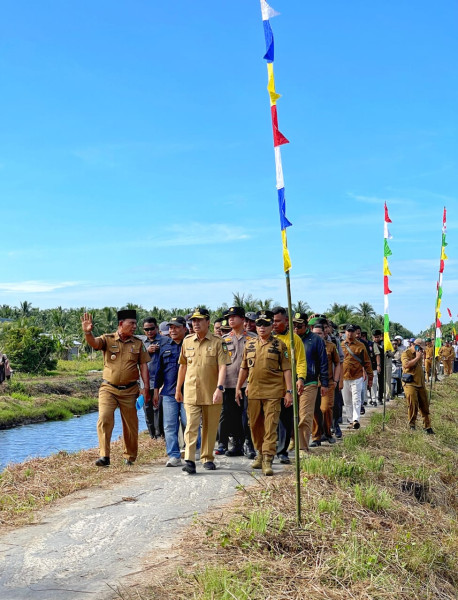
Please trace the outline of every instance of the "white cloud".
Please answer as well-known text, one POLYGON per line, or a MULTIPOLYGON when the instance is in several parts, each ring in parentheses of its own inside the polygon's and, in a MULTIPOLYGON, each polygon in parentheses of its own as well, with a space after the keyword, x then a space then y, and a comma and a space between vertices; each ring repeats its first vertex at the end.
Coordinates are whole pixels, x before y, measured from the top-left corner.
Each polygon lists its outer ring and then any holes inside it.
POLYGON ((0 290, 6 293, 11 292, 17 292, 34 294, 37 293, 48 293, 57 290, 76 286, 81 284, 78 282, 64 282, 52 283, 40 281, 34 281, 15 282, 0 282, 0 290))

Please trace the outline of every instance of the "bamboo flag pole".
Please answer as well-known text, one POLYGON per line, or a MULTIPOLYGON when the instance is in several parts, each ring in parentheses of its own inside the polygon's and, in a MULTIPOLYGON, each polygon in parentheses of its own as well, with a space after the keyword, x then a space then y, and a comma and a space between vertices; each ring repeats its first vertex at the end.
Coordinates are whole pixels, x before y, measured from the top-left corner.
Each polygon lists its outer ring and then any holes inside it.
POLYGON ((298 423, 299 419, 298 402, 296 383, 296 361, 294 345, 294 334, 292 318, 292 312, 290 282, 289 272, 291 268, 291 262, 287 242, 287 236, 286 229, 293 224, 286 217, 286 208, 285 191, 280 146, 290 142, 278 129, 277 101, 280 97, 275 88, 274 65, 274 37, 269 20, 279 14, 264 0, 260 0, 263 24, 266 44, 266 52, 263 58, 267 61, 268 83, 267 88, 270 100, 276 171, 276 183, 280 216, 284 270, 285 274, 288 305, 289 327, 291 354, 294 422, 295 450, 296 496, 296 520, 299 525, 301 521, 300 465, 299 454, 299 446, 298 423))
POLYGON ((392 252, 388 244, 388 240, 393 238, 392 237, 388 229, 388 223, 392 223, 388 213, 388 209, 385 201, 384 208, 384 250, 383 267, 384 289, 384 351, 385 355, 384 366, 384 371, 382 380, 384 388, 383 391, 383 417, 382 430, 384 430, 386 413, 386 375, 387 353, 389 351, 393 351, 393 347, 391 342, 390 335, 389 306, 389 302, 388 295, 392 292, 389 287, 389 277, 391 274, 388 263, 388 257, 392 255, 392 252))
POLYGON ((447 246, 446 237, 446 207, 444 207, 443 214, 442 236, 439 272, 437 284, 434 327, 435 327, 434 342, 434 351, 432 365, 432 370, 430 383, 429 400, 431 402, 433 382, 435 382, 436 376, 436 362, 442 343, 442 333, 441 329, 442 325, 441 320, 441 305, 443 289, 442 287, 445 262, 448 258, 445 252, 445 247, 447 246))

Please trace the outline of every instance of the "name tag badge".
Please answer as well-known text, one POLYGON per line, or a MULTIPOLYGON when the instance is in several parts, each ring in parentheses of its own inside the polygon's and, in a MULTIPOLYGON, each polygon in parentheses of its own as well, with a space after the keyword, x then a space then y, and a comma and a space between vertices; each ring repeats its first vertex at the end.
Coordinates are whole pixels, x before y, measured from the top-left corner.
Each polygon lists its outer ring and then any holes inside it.
POLYGON ((111 357, 112 360, 115 360, 116 358, 116 354, 112 354, 111 357))

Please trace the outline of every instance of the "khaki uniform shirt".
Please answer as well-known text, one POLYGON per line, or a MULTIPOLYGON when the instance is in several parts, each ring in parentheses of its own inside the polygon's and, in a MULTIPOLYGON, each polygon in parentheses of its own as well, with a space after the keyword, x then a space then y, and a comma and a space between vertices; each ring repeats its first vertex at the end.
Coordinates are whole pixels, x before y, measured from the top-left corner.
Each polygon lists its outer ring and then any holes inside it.
MULTIPOLYGON (((307 367, 305 349, 304 343, 298 335, 294 333, 294 344, 296 367, 296 376, 304 379, 304 383, 307 375, 307 367)), ((291 351, 290 336, 288 331, 283 334, 274 334, 274 336, 283 342, 286 346, 288 350, 289 356, 291 356, 291 351)))
POLYGON ((367 373, 369 378, 372 379, 373 373, 372 367, 366 348, 363 343, 357 341, 349 342, 345 339, 342 343, 342 349, 344 353, 343 372, 343 376, 344 380, 354 380, 363 377, 363 366, 367 373), (346 343, 354 354, 362 360, 363 365, 355 358, 351 355, 346 346, 346 343))
POLYGON ((453 348, 445 346, 440 349, 440 355, 442 359, 448 360, 453 358, 453 360, 455 356, 453 348))
POLYGON ((226 343, 229 355, 231 359, 231 364, 228 365, 225 383, 225 388, 236 388, 241 363, 245 346, 247 341, 252 339, 256 339, 256 334, 252 332, 243 332, 238 337, 233 331, 228 334, 223 336, 223 341, 226 343))
POLYGON ((149 363, 150 357, 143 344, 142 340, 134 336, 130 337, 123 341, 120 337, 118 332, 110 334, 106 334, 95 338, 97 350, 102 350, 104 359, 103 379, 114 385, 120 386, 129 384, 139 379, 139 365, 149 363))
POLYGON ((434 348, 431 344, 431 346, 426 346, 425 351, 425 359, 428 360, 432 361, 434 353, 434 348))
POLYGON ((249 340, 246 344, 240 368, 249 369, 248 384, 249 384, 248 395, 249 401, 253 400, 268 399, 280 399, 284 397, 286 390, 286 386, 284 376, 284 371, 291 370, 291 365, 288 350, 286 346, 282 341, 275 337, 271 336, 269 340, 263 345, 259 339, 249 340))
POLYGON ((404 385, 409 385, 417 387, 424 387, 425 383, 424 374, 422 364, 423 359, 422 358, 417 362, 415 366, 407 368, 406 364, 410 361, 416 357, 415 350, 407 349, 402 355, 401 359, 402 361, 403 373, 408 373, 413 375, 413 381, 404 385))
POLYGON ((340 364, 340 358, 335 344, 330 341, 325 340, 327 359, 328 359, 328 375, 330 384, 332 384, 334 377, 334 370, 337 365, 340 364))
POLYGON ((218 383, 219 366, 231 364, 227 348, 221 337, 208 332, 201 341, 195 333, 186 336, 183 342, 179 359, 179 365, 187 365, 184 388, 184 403, 198 405, 213 405, 213 396, 218 383))

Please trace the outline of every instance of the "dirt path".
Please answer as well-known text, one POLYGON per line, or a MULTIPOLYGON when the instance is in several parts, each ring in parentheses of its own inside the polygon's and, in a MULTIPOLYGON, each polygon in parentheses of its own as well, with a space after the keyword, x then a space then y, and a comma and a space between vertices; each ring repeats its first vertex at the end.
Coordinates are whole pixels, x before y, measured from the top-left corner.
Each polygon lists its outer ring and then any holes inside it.
MULTIPOLYGON (((246 485, 254 483, 249 460, 242 458, 230 459, 225 457, 218 461, 218 470, 206 473, 200 465, 196 476, 187 476, 178 468, 166 468, 162 466, 142 468, 138 475, 111 489, 95 489, 77 493, 56 504, 38 525, 24 527, 0 536, 0 597, 4 600, 73 600, 77 598, 92 597, 100 600, 113 597, 113 587, 126 576, 140 570, 143 557, 155 549, 169 548, 173 540, 195 515, 228 502, 236 494, 238 484, 246 485)), ((279 471, 283 468, 277 463, 274 470, 279 471)))

